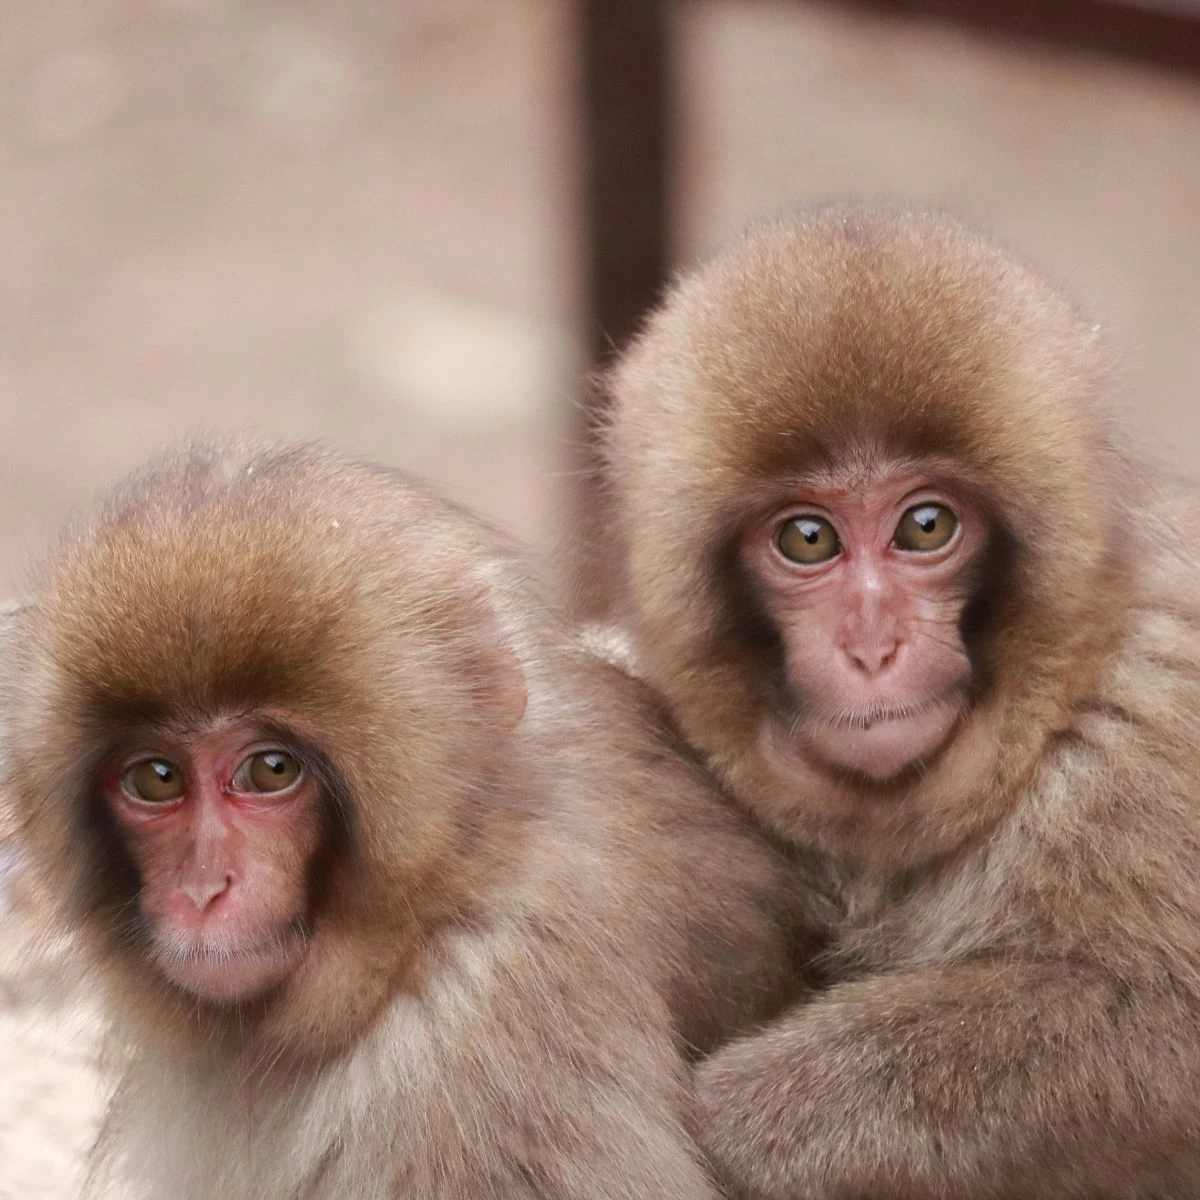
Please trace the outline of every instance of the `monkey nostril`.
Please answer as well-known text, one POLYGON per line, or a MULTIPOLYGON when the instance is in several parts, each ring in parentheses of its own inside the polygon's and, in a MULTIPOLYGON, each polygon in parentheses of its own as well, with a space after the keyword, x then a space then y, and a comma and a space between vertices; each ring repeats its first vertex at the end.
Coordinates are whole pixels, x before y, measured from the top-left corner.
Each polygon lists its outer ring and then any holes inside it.
POLYGON ((895 663, 899 650, 899 642, 893 642, 870 646, 845 647, 845 653, 858 670, 864 674, 872 676, 877 675, 887 670, 895 663))

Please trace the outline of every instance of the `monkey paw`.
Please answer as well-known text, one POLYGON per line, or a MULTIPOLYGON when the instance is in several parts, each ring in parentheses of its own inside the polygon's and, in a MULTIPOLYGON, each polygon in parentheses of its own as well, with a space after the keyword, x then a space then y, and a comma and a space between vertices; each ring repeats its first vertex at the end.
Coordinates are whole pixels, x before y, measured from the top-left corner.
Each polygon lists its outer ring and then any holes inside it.
POLYGON ((772 1069, 763 1053, 765 1038, 749 1038, 728 1046, 698 1066, 695 1083, 698 1139, 715 1173, 728 1195, 736 1200, 814 1200, 823 1193, 815 1174, 818 1164, 808 1150, 814 1121, 812 1097, 795 1094, 803 1075, 792 1070, 772 1069))

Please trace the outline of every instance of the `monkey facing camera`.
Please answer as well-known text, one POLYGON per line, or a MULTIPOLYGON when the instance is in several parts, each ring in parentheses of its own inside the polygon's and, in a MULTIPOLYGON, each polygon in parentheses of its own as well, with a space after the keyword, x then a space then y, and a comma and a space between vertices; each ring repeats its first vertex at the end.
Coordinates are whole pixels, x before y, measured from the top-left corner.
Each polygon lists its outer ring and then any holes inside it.
POLYGON ((813 920, 789 909, 786 865, 755 837, 660 725, 644 689, 586 653, 540 600, 524 568, 498 532, 404 477, 311 447, 231 446, 187 449, 124 482, 63 544, 40 590, 12 620, 7 787, 28 852, 102 979, 120 1077, 92 1163, 90 1194, 195 1200, 392 1199, 717 1197, 687 1130, 687 1060, 779 1008, 790 989, 792 930, 813 920))
POLYGON ((635 669, 663 694, 682 730, 735 795, 803 859, 837 915, 823 932, 822 987, 763 1029, 720 1049, 698 1067, 699 1135, 731 1194, 745 1200, 1084 1200, 1179 1200, 1200 1194, 1200 534, 1195 502, 1132 459, 1106 410, 1106 374, 1097 329, 1034 272, 984 239, 938 216, 842 205, 758 229, 675 286, 611 376, 613 410, 605 441, 635 669))

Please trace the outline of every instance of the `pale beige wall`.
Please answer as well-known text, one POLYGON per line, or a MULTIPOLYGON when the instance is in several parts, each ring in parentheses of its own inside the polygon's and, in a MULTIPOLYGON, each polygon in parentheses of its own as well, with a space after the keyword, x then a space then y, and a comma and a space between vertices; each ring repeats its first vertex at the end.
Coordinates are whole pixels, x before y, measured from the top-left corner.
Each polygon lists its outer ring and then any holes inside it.
MULTIPOLYGON (((254 425, 277 434, 334 436, 355 450, 422 469, 536 538, 551 533, 563 483, 563 431, 577 366, 566 0, 53 0, 9 0, 0 20, 0 596, 12 589, 66 512, 155 447, 187 430, 254 425)), ((680 11, 684 96, 679 252, 696 256, 751 216, 839 193, 910 193, 987 222, 1073 286, 1130 351, 1126 402, 1156 447, 1190 470, 1200 449, 1200 338, 1200 83, 1140 69, 1002 47, 930 26, 885 22, 798 3, 690 1, 680 11)), ((3 877, 12 845, 0 842, 0 1200, 58 1200, 75 1194, 70 1179, 98 1107, 88 996, 73 980, 69 950, 33 947, 31 907, 3 877)))

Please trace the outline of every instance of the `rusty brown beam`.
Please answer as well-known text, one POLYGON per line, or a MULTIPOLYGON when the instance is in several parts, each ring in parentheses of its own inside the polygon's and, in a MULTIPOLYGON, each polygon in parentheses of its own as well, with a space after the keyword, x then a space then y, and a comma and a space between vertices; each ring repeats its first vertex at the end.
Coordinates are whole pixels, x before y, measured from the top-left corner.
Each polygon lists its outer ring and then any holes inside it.
MULTIPOLYGON (((666 0, 576 0, 576 32, 583 163, 581 197, 584 250, 584 310, 586 347, 592 369, 602 368, 629 339, 645 309, 663 285, 668 269, 672 109, 669 14, 666 0)), ((598 532, 606 526, 593 433, 602 416, 603 398, 598 389, 589 387, 579 399, 572 442, 576 449, 573 527, 598 532)), ((584 615, 599 616, 611 610, 609 577, 594 570, 593 537, 575 572, 579 608, 584 615)))
POLYGON ((661 0, 580 0, 578 34, 584 145, 584 221, 589 251, 585 282, 589 313, 589 347, 593 362, 602 362, 634 331, 639 314, 662 283, 667 270, 671 96, 669 5, 661 0))
MULTIPOLYGON (((602 367, 627 340, 661 288, 669 270, 671 182, 671 141, 675 118, 669 2, 664 0, 576 0, 575 52, 578 60, 580 126, 583 164, 581 184, 586 347, 592 367, 602 367)), ((930 18, 994 34, 1200 73, 1200 0, 807 0, 898 16, 930 18)), ((605 522, 593 432, 603 415, 603 397, 593 388, 580 398, 573 429, 575 479, 574 528, 603 529, 605 522)), ((610 611, 612 599, 609 579, 597 577, 586 555, 576 571, 581 611, 595 616, 610 611)))
POLYGON ((895 15, 928 17, 997 35, 1090 52, 1192 72, 1200 72, 1200 4, 1190 0, 962 0, 820 0, 827 5, 858 8, 895 15))

